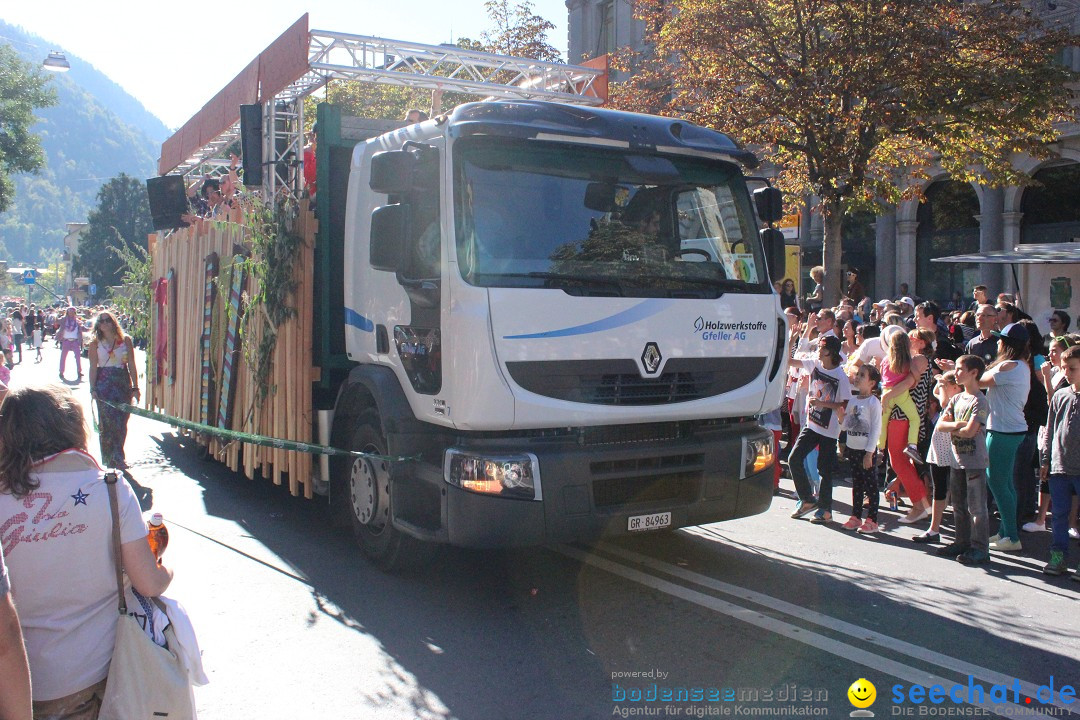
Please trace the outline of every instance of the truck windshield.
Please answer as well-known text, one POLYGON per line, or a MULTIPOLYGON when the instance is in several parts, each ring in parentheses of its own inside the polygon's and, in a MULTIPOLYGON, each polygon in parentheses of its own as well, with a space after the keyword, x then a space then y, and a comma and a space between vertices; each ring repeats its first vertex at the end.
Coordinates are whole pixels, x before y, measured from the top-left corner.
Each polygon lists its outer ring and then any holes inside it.
POLYGON ((713 297, 726 292, 768 292, 768 285, 754 216, 741 173, 734 164, 710 159, 635 154, 631 151, 532 141, 468 138, 455 144, 455 211, 457 260, 464 280, 482 286, 557 287, 573 293, 644 296, 685 295, 713 297))

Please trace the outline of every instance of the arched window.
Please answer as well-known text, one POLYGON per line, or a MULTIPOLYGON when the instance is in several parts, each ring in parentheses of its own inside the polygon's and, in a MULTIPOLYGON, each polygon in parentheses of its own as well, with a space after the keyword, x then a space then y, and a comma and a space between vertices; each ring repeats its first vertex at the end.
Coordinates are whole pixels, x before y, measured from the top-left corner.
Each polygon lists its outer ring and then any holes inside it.
POLYGON ((1043 169, 1034 174, 1034 178, 1039 184, 1025 189, 1022 199, 1021 209, 1023 213, 1021 229, 1021 243, 1042 243, 1067 242, 1075 238, 1080 238, 1080 162, 1043 169))
POLYGON ((916 292, 921 298, 934 300, 943 306, 948 303, 954 290, 959 290, 966 295, 967 289, 978 283, 979 270, 977 264, 933 263, 931 258, 979 252, 979 224, 976 217, 980 212, 978 196, 969 183, 952 180, 942 180, 933 183, 925 193, 926 200, 918 207, 917 246, 916 250, 917 268, 916 292))

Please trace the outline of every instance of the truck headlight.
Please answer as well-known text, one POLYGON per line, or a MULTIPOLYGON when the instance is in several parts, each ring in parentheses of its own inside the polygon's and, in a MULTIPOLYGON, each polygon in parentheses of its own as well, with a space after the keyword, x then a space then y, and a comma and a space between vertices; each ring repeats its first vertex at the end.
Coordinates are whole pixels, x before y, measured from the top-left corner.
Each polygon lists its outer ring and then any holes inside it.
POLYGON ((531 453, 511 455, 482 455, 454 449, 446 450, 444 462, 444 478, 447 483, 475 493, 522 499, 542 500, 539 472, 538 459, 531 453))
POLYGON ((743 470, 741 479, 771 467, 776 460, 774 450, 774 444, 773 437, 750 440, 744 439, 743 448, 743 470))

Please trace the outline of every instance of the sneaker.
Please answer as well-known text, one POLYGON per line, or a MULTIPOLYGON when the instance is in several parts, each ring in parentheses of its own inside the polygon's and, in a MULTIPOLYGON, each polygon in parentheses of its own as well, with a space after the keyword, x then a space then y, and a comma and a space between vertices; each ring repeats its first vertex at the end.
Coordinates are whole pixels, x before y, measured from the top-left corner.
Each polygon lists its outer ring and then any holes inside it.
POLYGON ((940 542, 940 533, 936 532, 931 532, 928 530, 912 538, 913 542, 920 544, 936 543, 940 542))
POLYGON ((988 539, 989 544, 993 545, 1002 539, 1001 535, 997 533, 993 535, 988 539))
POLYGON ((1080 540, 1080 531, 1076 528, 1072 528, 1070 527, 1068 531, 1069 537, 1075 540, 1080 540))
POLYGON ((908 514, 898 520, 899 523, 904 524, 912 524, 925 519, 930 516, 930 509, 924 506, 921 510, 912 509, 908 514))
POLYGON ((1051 550, 1050 557, 1050 561, 1042 568, 1042 572, 1048 575, 1057 576, 1064 575, 1067 571, 1066 560, 1063 552, 1059 550, 1051 550))
POLYGON ((842 525, 843 529, 848 530, 856 530, 861 526, 862 522, 861 518, 853 515, 842 525))
POLYGON ((858 533, 863 534, 869 534, 877 532, 879 529, 878 523, 868 517, 857 530, 858 533))
POLYGON ((920 453, 916 445, 910 444, 903 449, 903 454, 910 459, 917 465, 921 465, 926 462, 920 453))
POLYGON ((1038 523, 1033 521, 1024 524, 1021 528, 1022 531, 1030 533, 1042 532, 1046 532, 1047 530, 1044 523, 1038 523))
POLYGON ((954 558, 959 556, 970 549, 968 546, 957 543, 952 543, 936 549, 936 555, 943 557, 949 557, 954 558))
POLYGON ((985 564, 989 563, 991 559, 989 553, 970 549, 957 556, 957 561, 964 565, 973 566, 985 564))
POLYGON ((817 506, 816 502, 812 500, 808 501, 800 501, 797 504, 795 509, 791 516, 794 519, 798 519, 816 510, 817 506))
POLYGON ((832 520, 832 513, 823 509, 818 509, 814 516, 810 521, 813 524, 824 525, 832 520))
POLYGON ((1003 552, 1018 552, 1022 550, 1022 543, 1018 540, 1012 540, 1008 538, 1002 538, 997 541, 989 544, 991 549, 1003 552))

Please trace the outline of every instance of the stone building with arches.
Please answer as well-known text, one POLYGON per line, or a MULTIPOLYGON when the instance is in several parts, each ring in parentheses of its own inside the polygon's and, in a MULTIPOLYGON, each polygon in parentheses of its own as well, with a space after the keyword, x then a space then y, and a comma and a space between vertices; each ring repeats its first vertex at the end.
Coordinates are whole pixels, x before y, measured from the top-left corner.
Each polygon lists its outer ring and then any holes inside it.
MULTIPOLYGON (((993 294, 1017 290, 1008 266, 930 263, 932 258, 986 251, 1010 249, 1022 244, 1080 241, 1080 121, 1060 127, 1060 140, 1050 148, 1052 157, 1045 160, 1019 156, 1014 164, 1034 177, 1036 184, 1026 187, 992 188, 957 182, 944 173, 932 177, 923 188, 925 202, 909 201, 884 209, 878 217, 856 216, 844 225, 844 265, 860 267, 862 284, 877 297, 896 297, 903 283, 917 296, 947 303, 953 291, 959 291, 967 299, 974 284, 985 284, 993 294)), ((644 23, 633 18, 633 0, 565 0, 569 15, 569 61, 576 62, 628 46, 639 51, 643 48, 644 23)), ((1063 24, 1080 34, 1080 0, 1032 0, 1032 8, 1049 24, 1063 24)), ((823 232, 820 216, 803 211, 800 233, 804 264, 819 264, 823 232)), ((1080 48, 1067 48, 1059 61, 1080 72, 1080 48)))

